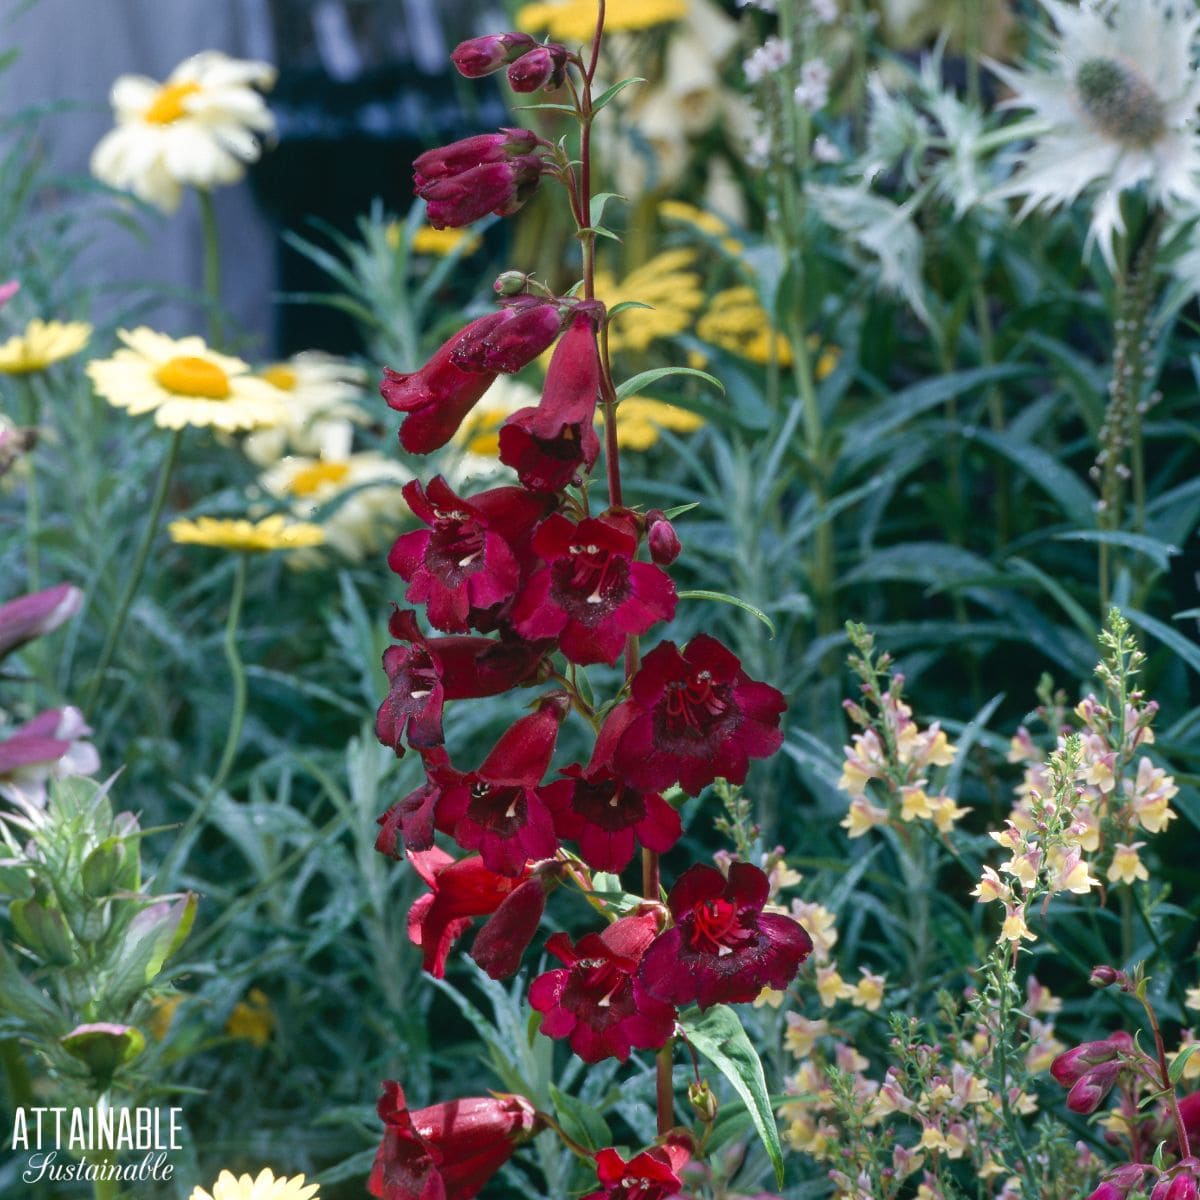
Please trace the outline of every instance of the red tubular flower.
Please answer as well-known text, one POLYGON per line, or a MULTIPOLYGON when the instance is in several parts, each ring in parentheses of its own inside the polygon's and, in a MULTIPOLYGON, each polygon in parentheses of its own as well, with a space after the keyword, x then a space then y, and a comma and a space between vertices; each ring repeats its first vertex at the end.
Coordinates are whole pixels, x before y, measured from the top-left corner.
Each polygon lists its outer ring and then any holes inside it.
POLYGON ((701 634, 692 639, 681 654, 673 642, 663 642, 647 655, 632 682, 632 698, 613 711, 608 720, 623 723, 612 757, 613 769, 634 787, 657 792, 677 782, 693 796, 720 776, 737 785, 745 781, 750 758, 768 757, 783 743, 779 723, 786 704, 781 693, 771 686, 749 679, 736 656, 710 635, 701 634))
POLYGON ((409 1112, 399 1083, 385 1080, 377 1110, 386 1128, 368 1180, 368 1192, 379 1200, 472 1200, 511 1156, 516 1146, 537 1132, 540 1126, 534 1107, 523 1097, 512 1095, 464 1098, 409 1112))
POLYGON ((1196 1091, 1182 1098, 1178 1102, 1179 1111, 1188 1138, 1189 1144, 1200 1149, 1200 1091, 1196 1091))
POLYGON ((1071 1111, 1086 1115, 1094 1112, 1108 1095, 1117 1081, 1122 1071, 1127 1069, 1126 1064, 1117 1059, 1092 1068, 1072 1085, 1067 1093, 1066 1104, 1071 1111))
POLYGON ((599 934, 587 934, 573 947, 567 935, 559 932, 548 940, 545 948, 567 966, 538 976, 529 989, 530 1006, 544 1014, 541 1031, 551 1038, 568 1038, 572 1049, 586 1062, 594 1063, 610 1056, 626 1062, 633 1047, 658 1050, 674 1032, 675 1008, 643 993, 636 976, 640 959, 657 934, 658 920, 651 913, 620 919, 599 934))
POLYGON ((552 757, 559 726, 569 707, 565 692, 552 692, 543 697, 536 712, 517 721, 500 739, 477 772, 463 773, 448 766, 434 766, 429 773, 434 795, 431 802, 436 827, 448 833, 463 849, 478 850, 487 868, 505 875, 518 875, 527 861, 553 857, 558 845, 551 814, 538 788, 552 757))
POLYGON ((557 638, 562 654, 578 664, 615 663, 622 652, 628 635, 641 635, 657 622, 672 619, 677 601, 673 582, 658 566, 632 561, 638 543, 632 522, 617 512, 575 523, 558 513, 550 515, 538 528, 532 542, 534 553, 547 564, 528 579, 509 617, 518 634, 531 638, 557 638))
POLYGON ((516 487, 500 487, 478 494, 468 501, 456 495, 442 476, 436 476, 425 490, 418 480, 404 485, 403 494, 415 516, 431 528, 402 535, 394 544, 388 556, 389 567, 408 582, 408 602, 426 605, 428 618, 435 627, 453 633, 464 632, 476 617, 513 599, 522 578, 517 554, 528 540, 536 523, 546 512, 547 501, 516 487))
POLYGON ((501 163, 532 154, 537 147, 538 137, 533 131, 517 128, 503 128, 495 133, 475 135, 425 152, 413 161, 414 183, 417 191, 430 183, 452 178, 483 165, 501 163))
POLYGON ((557 302, 547 302, 534 297, 520 296, 508 301, 496 312, 473 321, 456 341, 451 356, 452 363, 463 370, 487 373, 514 373, 521 370, 547 349, 561 332, 563 322, 562 309, 557 302))
POLYGON ((505 421, 499 433, 499 455, 502 462, 516 470, 523 486, 537 492, 558 492, 567 486, 581 469, 590 469, 599 454, 599 439, 593 426, 600 385, 600 366, 592 313, 578 310, 560 341, 550 362, 540 405, 520 409, 505 421))
POLYGON ((535 47, 512 62, 507 71, 507 77, 510 85, 517 93, 531 93, 540 89, 555 90, 564 82, 568 53, 564 45, 550 44, 535 47))
POLYGON ((458 228, 472 223, 491 213, 503 216, 512 215, 535 193, 546 164, 536 155, 528 154, 498 162, 489 161, 457 174, 433 180, 417 187, 416 194, 426 202, 426 218, 435 229, 458 228))
POLYGON ((665 1144, 636 1155, 627 1164, 615 1149, 607 1148, 596 1153, 596 1166, 600 1189, 586 1195, 581 1200, 669 1200, 680 1195, 683 1184, 679 1174, 689 1160, 690 1152, 681 1142, 668 1140, 665 1144))
POLYGON ((514 974, 541 920, 546 892, 542 876, 533 876, 527 866, 516 876, 500 875, 487 869, 477 855, 457 861, 437 847, 421 852, 408 851, 408 860, 432 891, 418 898, 409 910, 407 925, 409 940, 423 951, 424 969, 436 978, 443 978, 448 952, 478 916, 490 917, 477 936, 471 956, 495 979, 514 974))
POLYGON ((753 1000, 764 987, 785 991, 813 947, 808 933, 791 917, 763 912, 770 891, 767 876, 751 863, 733 862, 727 879, 716 869, 700 863, 683 872, 671 890, 667 901, 676 924, 657 937, 643 957, 639 975, 646 992, 659 1000, 679 1005, 694 1001, 704 1010, 718 1003, 738 1003, 753 1000))
POLYGON ((466 78, 480 78, 494 73, 536 47, 538 43, 532 36, 517 31, 478 37, 461 42, 451 54, 451 59, 459 73, 466 78))
POLYGON ((427 639, 418 628, 413 610, 394 610, 388 626, 393 637, 409 645, 388 647, 383 656, 383 665, 389 680, 389 692, 376 714, 376 734, 382 744, 392 747, 399 758, 404 754, 403 738, 406 734, 411 747, 424 751, 443 744, 442 717, 444 701, 494 696, 514 688, 534 675, 543 656, 540 646, 526 642, 497 640, 483 637, 451 637, 427 639))
POLYGON ((1134 1050, 1133 1041, 1129 1034, 1119 1029, 1106 1039, 1088 1042, 1072 1048, 1057 1056, 1053 1061, 1050 1068, 1051 1075, 1060 1085, 1070 1087, 1094 1067, 1115 1060, 1122 1052, 1131 1054, 1134 1050))

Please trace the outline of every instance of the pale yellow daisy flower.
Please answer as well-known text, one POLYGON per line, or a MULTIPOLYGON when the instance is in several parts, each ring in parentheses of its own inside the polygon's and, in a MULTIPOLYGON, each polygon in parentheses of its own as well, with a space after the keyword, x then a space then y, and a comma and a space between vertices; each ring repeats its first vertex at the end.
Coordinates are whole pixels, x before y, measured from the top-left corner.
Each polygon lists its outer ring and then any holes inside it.
POLYGON ((222 519, 202 517, 195 520, 181 519, 171 522, 168 527, 169 534, 175 543, 200 545, 249 552, 259 552, 307 548, 322 544, 326 538, 320 526, 299 522, 289 522, 283 515, 273 515, 255 523, 244 519, 222 519))
POLYGON ((191 1193, 189 1200, 310 1200, 318 1195, 318 1184, 306 1184, 304 1174, 288 1178, 275 1176, 269 1168, 264 1168, 253 1180, 248 1173, 237 1177, 227 1170, 222 1171, 210 1192, 198 1186, 191 1193))
POLYGON ((209 190, 219 185, 235 183, 243 177, 246 163, 257 161, 261 151, 260 137, 274 134, 275 122, 257 89, 269 89, 274 83, 277 71, 269 63, 234 59, 216 51, 205 51, 186 60, 161 84, 145 76, 121 75, 114 84, 110 96, 117 124, 96 146, 91 159, 91 171, 102 182, 132 194, 168 213, 179 207, 183 185, 209 190))
POLYGON ((133 416, 153 412, 157 426, 174 429, 186 426, 211 427, 230 433, 279 422, 286 412, 277 388, 250 373, 250 367, 244 361, 212 351, 200 337, 171 338, 143 326, 133 331, 118 331, 124 347, 115 351, 112 358, 90 362, 86 370, 96 392, 114 406, 128 410, 133 416))
POLYGON ((0 374, 27 374, 43 370, 52 364, 76 354, 86 346, 92 333, 92 325, 82 322, 44 321, 36 318, 31 320, 22 334, 12 336, 0 346, 0 374))

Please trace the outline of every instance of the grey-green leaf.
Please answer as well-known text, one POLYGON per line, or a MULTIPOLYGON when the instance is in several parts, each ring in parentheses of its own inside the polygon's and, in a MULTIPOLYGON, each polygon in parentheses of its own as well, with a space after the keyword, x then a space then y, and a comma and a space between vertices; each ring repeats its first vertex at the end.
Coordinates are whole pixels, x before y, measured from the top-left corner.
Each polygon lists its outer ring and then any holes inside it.
POLYGON ((693 368, 674 366, 675 367, 656 368, 642 372, 625 381, 616 388, 617 399, 622 399, 663 378, 678 375, 696 376, 710 383, 723 393, 724 388, 720 381, 709 373, 693 368))
POLYGON ((729 1006, 717 1005, 703 1013, 697 1008, 691 1008, 680 1014, 678 1020, 692 1046, 722 1072, 744 1102, 775 1170, 777 1185, 782 1187, 784 1176, 784 1164, 778 1128, 760 1059, 735 1012, 729 1006))

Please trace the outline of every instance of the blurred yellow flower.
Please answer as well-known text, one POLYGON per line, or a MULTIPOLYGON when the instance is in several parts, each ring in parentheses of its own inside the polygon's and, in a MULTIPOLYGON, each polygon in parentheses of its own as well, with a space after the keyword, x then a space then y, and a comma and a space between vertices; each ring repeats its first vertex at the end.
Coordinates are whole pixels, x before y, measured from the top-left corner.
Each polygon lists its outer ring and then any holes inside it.
POLYGON ((179 519, 170 523, 167 530, 175 543, 199 545, 249 552, 262 552, 310 547, 322 544, 326 538, 320 526, 299 522, 289 522, 283 515, 272 515, 256 523, 243 519, 221 519, 202 517, 195 520, 179 519))
POLYGON ((184 184, 206 190, 242 179, 246 163, 258 160, 261 149, 259 135, 272 135, 276 123, 257 89, 269 89, 276 79, 276 68, 265 62, 237 60, 214 50, 192 56, 177 67, 163 84, 143 76, 120 76, 111 89, 111 100, 117 124, 96 146, 91 159, 91 172, 105 184, 128 192, 168 213, 178 208, 184 184))
POLYGON ((92 325, 82 322, 44 321, 36 318, 30 321, 23 334, 15 335, 0 345, 0 374, 27 374, 42 370, 54 363, 78 353, 86 346, 92 332, 92 325))
POLYGON ((798 1059, 807 1058, 812 1051, 818 1038, 825 1035, 829 1031, 828 1021, 824 1019, 810 1019, 790 1011, 785 1016, 787 1024, 784 1040, 785 1047, 798 1059))
POLYGON ((695 271, 696 251, 686 248, 664 251, 637 267, 619 282, 608 271, 597 271, 595 281, 596 296, 611 309, 621 302, 633 301, 652 306, 648 309, 631 309, 617 315, 609 329, 609 349, 615 353, 620 350, 643 351, 655 340, 680 334, 690 327, 694 315, 704 304, 701 276, 695 271))
MULTIPOLYGON (((756 363, 765 364, 774 359, 783 367, 791 366, 793 359, 792 349, 784 335, 771 328, 771 322, 754 289, 746 284, 716 293, 712 298, 707 309, 697 322, 696 331, 701 340, 756 363)), ((822 347, 816 335, 807 338, 807 349, 817 356, 812 370, 818 383, 828 377, 837 367, 840 353, 835 346, 822 347)))
POLYGON ((318 1194, 318 1184, 306 1184, 304 1174, 292 1177, 275 1177, 270 1169, 265 1168, 253 1179, 247 1174, 237 1177, 227 1170, 222 1170, 210 1193, 197 1185, 188 1200, 310 1200, 318 1194))
POLYGON ((1138 880, 1147 880, 1149 876, 1147 869, 1140 859, 1138 851, 1146 843, 1136 842, 1131 844, 1116 843, 1113 858, 1107 872, 1107 879, 1111 882, 1119 881, 1129 885, 1138 880))
POLYGON ((234 1006, 225 1024, 225 1031, 230 1037, 248 1041, 260 1048, 268 1044, 276 1025, 276 1019, 266 994, 260 988, 251 988, 246 997, 234 1006))
POLYGON ((422 225, 415 230, 410 243, 411 253, 443 257, 459 250, 464 256, 474 253, 481 246, 481 238, 476 232, 465 228, 454 228, 436 229, 428 225, 422 225))
POLYGON ((862 1007, 871 1012, 877 1011, 880 1007, 884 996, 885 982, 885 977, 881 974, 872 973, 864 967, 860 967, 861 979, 852 987, 851 1003, 858 1007, 862 1007))
MULTIPOLYGON (((594 32, 597 18, 596 0, 558 0, 558 2, 542 2, 527 4, 516 13, 516 28, 531 32, 545 32, 555 40, 588 41, 594 32)), ((683 18, 687 14, 688 6, 686 0, 607 0, 605 29, 608 33, 637 31, 683 18)))
POLYGON ((769 987, 763 987, 752 1003, 752 1007, 756 1008, 767 1007, 778 1010, 786 996, 786 992, 773 989, 769 987))
POLYGON ((253 376, 247 363, 209 349, 202 338, 192 336, 177 340, 143 327, 131 331, 119 330, 118 336, 125 345, 109 359, 92 361, 86 370, 96 392, 115 407, 127 409, 134 416, 153 411, 157 426, 175 429, 190 425, 235 432, 281 421, 286 412, 279 390, 264 380, 253 376))
MULTIPOLYGON (((702 417, 683 408, 646 397, 630 396, 620 402, 617 412, 617 439, 619 448, 635 451, 646 451, 659 441, 662 429, 677 433, 691 433, 706 424, 702 417)), ((602 423, 602 415, 598 411, 596 423, 602 423)))
POLYGON ((150 1001, 151 1013, 145 1023, 148 1031, 157 1042, 165 1039, 173 1022, 175 1014, 185 997, 182 992, 166 996, 156 996, 150 1001))
POLYGON ((1200 986, 1188 988, 1185 993, 1185 1003, 1187 1007, 1200 1011, 1200 986))
POLYGON ((672 223, 686 225, 714 239, 718 239, 723 250, 732 255, 739 255, 743 249, 743 244, 736 238, 729 236, 730 228, 726 221, 716 214, 683 201, 675 200, 664 200, 659 203, 657 210, 660 217, 664 220, 672 223))

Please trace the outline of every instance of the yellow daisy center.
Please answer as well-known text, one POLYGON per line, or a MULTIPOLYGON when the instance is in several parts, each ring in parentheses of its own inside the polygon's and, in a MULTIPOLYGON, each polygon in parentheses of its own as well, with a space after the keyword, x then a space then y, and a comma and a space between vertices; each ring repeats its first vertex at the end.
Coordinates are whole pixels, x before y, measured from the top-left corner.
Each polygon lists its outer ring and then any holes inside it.
POLYGON ((290 392, 295 390, 297 383, 296 372, 285 364, 275 364, 264 369, 259 373, 263 379, 280 390, 290 392))
POLYGON ((221 367, 206 359, 194 356, 183 356, 170 359, 154 372, 155 381, 166 390, 176 395, 221 400, 228 398, 231 392, 229 377, 221 367))
POLYGON ((187 112, 184 102, 187 98, 201 91, 200 85, 194 81, 163 85, 156 94, 153 101, 143 114, 143 120, 155 124, 170 124, 182 118, 187 112))
POLYGON ((290 491, 297 496, 310 496, 327 483, 338 484, 344 481, 349 471, 349 464, 345 462, 330 461, 315 463, 298 471, 290 483, 290 491))

